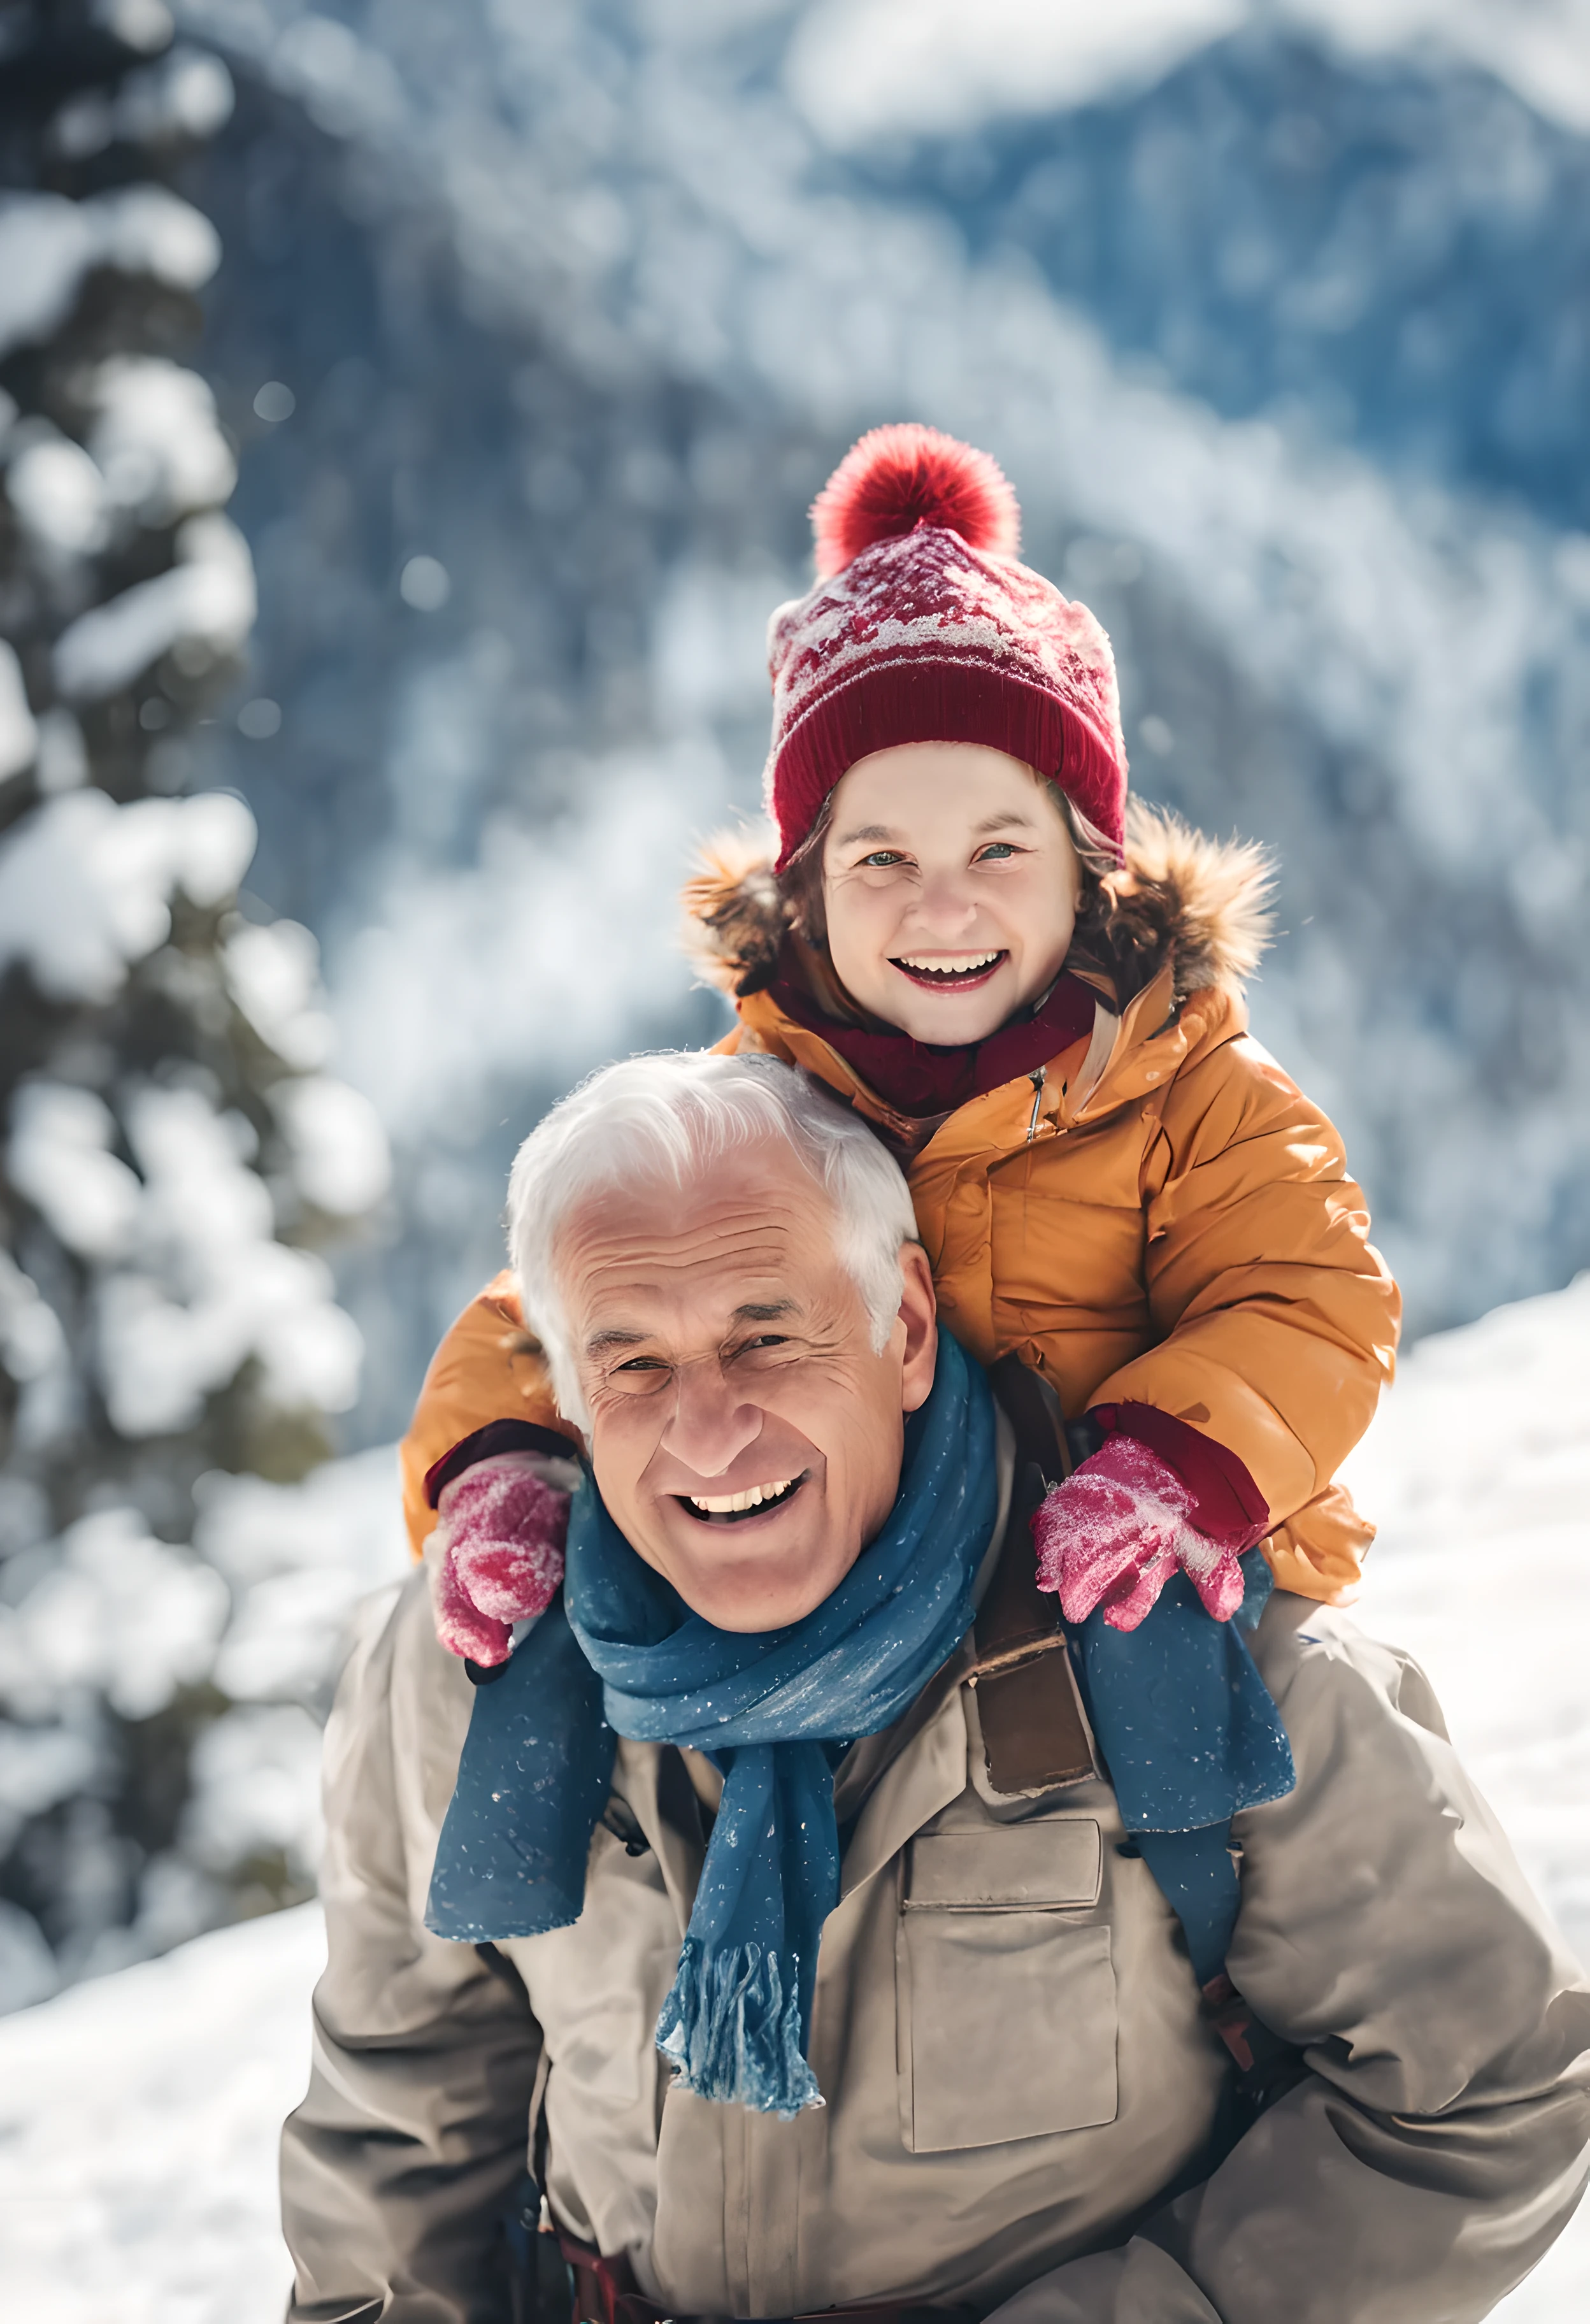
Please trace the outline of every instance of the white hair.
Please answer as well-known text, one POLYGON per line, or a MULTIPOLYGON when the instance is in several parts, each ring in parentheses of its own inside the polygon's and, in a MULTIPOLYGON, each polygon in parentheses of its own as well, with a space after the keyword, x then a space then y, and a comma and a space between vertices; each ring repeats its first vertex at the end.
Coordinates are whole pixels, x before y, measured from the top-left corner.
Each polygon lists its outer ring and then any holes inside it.
POLYGON ((589 1425, 555 1260, 558 1231, 573 1210, 591 1193, 661 1183, 683 1189, 699 1170, 725 1156, 772 1139, 784 1142, 830 1198, 835 1215, 835 1255, 855 1283, 869 1314, 873 1351, 883 1352, 905 1293, 900 1246, 918 1238, 909 1191, 897 1164, 865 1124, 795 1068, 767 1056, 676 1051, 639 1056, 601 1069, 552 1109, 521 1145, 511 1172, 508 1212, 509 1245, 528 1323, 545 1349, 559 1407, 572 1421, 589 1425))

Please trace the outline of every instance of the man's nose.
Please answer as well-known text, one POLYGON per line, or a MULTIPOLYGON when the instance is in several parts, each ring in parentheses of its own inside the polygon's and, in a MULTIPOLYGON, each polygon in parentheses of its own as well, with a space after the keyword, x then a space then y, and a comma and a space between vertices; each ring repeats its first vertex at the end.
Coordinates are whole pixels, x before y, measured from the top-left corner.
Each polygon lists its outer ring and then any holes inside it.
POLYGON ((704 1480, 721 1476, 761 1432, 764 1418, 759 1407, 741 1402, 716 1360, 682 1365, 676 1375, 675 1408, 663 1435, 663 1447, 704 1480))

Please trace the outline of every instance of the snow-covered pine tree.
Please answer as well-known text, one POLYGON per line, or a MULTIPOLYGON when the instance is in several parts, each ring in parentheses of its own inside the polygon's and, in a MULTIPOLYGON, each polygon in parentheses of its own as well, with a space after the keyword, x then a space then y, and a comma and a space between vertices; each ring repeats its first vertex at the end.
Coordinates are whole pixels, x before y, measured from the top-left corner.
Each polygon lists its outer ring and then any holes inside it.
POLYGON ((219 1683, 246 1582, 271 1565, 227 1563, 238 1530, 214 1523, 216 1471, 292 1480, 326 1456, 323 1416, 353 1402, 360 1346, 316 1245, 382 1192, 385 1143, 365 1102, 327 1075, 313 939, 237 899, 255 834, 245 805, 205 785, 207 729, 239 683, 254 605, 250 553, 225 513, 235 465, 206 383, 181 362, 202 321, 196 294, 220 260, 215 231, 167 182, 231 111, 231 82, 216 59, 176 44, 161 0, 45 0, 5 12, 0 102, 0 2008, 303 1890, 306 1865, 273 1834, 270 1801, 314 1743, 300 1675, 262 1683, 241 1709, 219 1683))

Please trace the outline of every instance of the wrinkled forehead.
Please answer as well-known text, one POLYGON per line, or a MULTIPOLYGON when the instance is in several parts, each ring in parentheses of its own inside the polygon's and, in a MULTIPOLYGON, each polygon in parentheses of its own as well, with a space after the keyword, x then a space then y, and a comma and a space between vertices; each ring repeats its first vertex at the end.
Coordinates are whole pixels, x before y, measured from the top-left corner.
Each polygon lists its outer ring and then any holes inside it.
POLYGON ((671 1176, 644 1175, 597 1188, 573 1205, 558 1228, 554 1246, 555 1268, 578 1349, 605 1330, 723 1332, 741 1310, 771 1308, 803 1314, 828 1295, 840 1268, 834 1206, 794 1148, 782 1139, 770 1139, 697 1161, 676 1184, 671 1176))

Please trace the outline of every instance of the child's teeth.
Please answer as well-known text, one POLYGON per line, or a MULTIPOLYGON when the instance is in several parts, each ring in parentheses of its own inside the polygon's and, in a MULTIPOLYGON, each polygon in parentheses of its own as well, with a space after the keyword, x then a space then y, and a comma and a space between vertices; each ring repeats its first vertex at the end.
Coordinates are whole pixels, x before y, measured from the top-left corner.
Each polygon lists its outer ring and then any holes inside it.
POLYGON ((943 974, 972 973, 993 964, 1000 955, 995 951, 985 954, 957 957, 940 956, 931 959, 905 955, 899 956, 901 965, 924 973, 943 974))
POLYGON ((764 1484, 726 1496, 689 1496, 693 1506, 708 1514, 740 1513, 776 1499, 789 1489, 792 1480, 786 1480, 778 1482, 764 1484))

